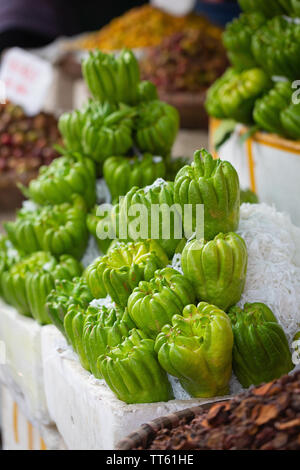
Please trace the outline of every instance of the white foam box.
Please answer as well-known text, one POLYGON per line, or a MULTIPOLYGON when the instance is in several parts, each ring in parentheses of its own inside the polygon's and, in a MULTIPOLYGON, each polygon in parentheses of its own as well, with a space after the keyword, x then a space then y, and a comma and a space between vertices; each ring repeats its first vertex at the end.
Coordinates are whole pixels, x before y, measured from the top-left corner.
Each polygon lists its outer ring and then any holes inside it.
MULTIPOLYGON (((291 217, 292 222, 296 225, 300 227, 300 213, 299 209, 300 187, 299 183, 300 163, 300 142, 288 140, 272 134, 262 132, 258 132, 245 139, 240 138, 244 136, 248 129, 241 125, 237 125, 230 138, 220 147, 215 155, 232 163, 239 175, 241 187, 244 189, 250 188, 257 193, 260 201, 271 205, 274 204, 279 211, 288 213, 291 217)), ((212 119, 210 125, 210 148, 212 152, 214 151, 213 144, 214 136, 222 122, 212 119)))
POLYGON ((7 387, 1 386, 2 398, 1 406, 3 419, 2 424, 2 432, 3 450, 62 450, 66 448, 63 441, 55 426, 56 425, 44 426, 41 425, 37 427, 32 424, 24 415, 18 405, 14 400, 7 387))
POLYGON ((42 350, 44 370, 44 376, 47 400, 49 411, 68 449, 73 450, 110 450, 115 448, 118 442, 132 432, 138 429, 141 424, 183 409, 212 401, 207 399, 173 400, 161 403, 129 405, 117 399, 104 382, 96 379, 81 367, 75 355, 70 350, 63 336, 54 326, 50 325, 43 328, 42 335, 42 350))
POLYGON ((43 329, 39 324, 32 319, 19 315, 15 309, 0 301, 0 337, 2 353, 5 349, 5 360, 0 361, 0 381, 6 386, 24 414, 33 424, 40 425, 51 425, 52 421, 48 412, 44 388, 43 373, 43 368, 41 354, 41 333, 43 329))

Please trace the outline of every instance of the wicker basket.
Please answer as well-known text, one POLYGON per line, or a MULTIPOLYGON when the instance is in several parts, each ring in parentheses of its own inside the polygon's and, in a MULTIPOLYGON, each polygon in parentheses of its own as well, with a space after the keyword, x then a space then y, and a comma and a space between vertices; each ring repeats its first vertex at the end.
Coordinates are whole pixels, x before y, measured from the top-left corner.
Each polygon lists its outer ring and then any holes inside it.
POLYGON ((191 422, 195 417, 201 414, 205 410, 207 410, 216 403, 220 403, 228 400, 231 398, 224 398, 226 399, 221 399, 202 405, 196 407, 190 408, 171 414, 167 416, 158 418, 148 423, 144 424, 136 431, 132 433, 117 444, 116 450, 131 450, 140 446, 143 450, 147 448, 155 438, 159 430, 166 428, 172 429, 177 427, 182 419, 186 419, 187 423, 191 422))

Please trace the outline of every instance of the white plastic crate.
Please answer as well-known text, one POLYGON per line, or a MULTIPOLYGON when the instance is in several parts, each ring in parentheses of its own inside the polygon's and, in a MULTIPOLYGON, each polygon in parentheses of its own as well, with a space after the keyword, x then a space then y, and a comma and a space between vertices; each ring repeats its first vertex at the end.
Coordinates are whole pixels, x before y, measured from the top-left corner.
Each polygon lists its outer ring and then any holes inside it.
POLYGON ((2 394, 1 411, 2 409, 2 428, 3 450, 60 450, 65 449, 64 443, 55 426, 44 426, 36 427, 26 418, 6 387, 2 386, 1 390, 2 394))
POLYGON ((47 407, 43 379, 43 369, 41 355, 41 332, 43 328, 37 322, 30 318, 19 315, 15 309, 0 301, 0 339, 4 344, 6 355, 5 364, 0 364, 0 382, 7 387, 23 412, 32 423, 39 424, 48 425, 52 423, 47 407))

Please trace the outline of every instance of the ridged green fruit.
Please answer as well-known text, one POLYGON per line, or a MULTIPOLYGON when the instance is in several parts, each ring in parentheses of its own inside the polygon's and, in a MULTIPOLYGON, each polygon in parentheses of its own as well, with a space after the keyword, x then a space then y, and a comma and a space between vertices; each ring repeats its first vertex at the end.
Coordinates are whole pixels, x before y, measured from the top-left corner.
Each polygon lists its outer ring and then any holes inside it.
POLYGON ((188 216, 184 215, 184 224, 189 233, 189 237, 199 229, 200 220, 197 225, 197 215, 196 211, 197 205, 204 205, 204 236, 206 240, 211 240, 220 232, 226 233, 237 230, 239 222, 240 210, 240 195, 239 178, 237 173, 233 166, 228 162, 219 159, 215 160, 208 152, 203 149, 195 152, 193 163, 182 168, 178 173, 175 180, 174 190, 174 201, 181 206, 185 215, 185 205, 191 205, 193 212, 192 216, 188 216))
POLYGON ((20 261, 21 255, 18 250, 17 251, 8 238, 4 236, 0 236, 0 296, 4 298, 5 301, 9 301, 5 298, 2 286, 2 278, 3 274, 10 270, 11 267, 20 261))
POLYGON ((300 25, 294 22, 289 21, 285 16, 277 16, 270 20, 255 33, 252 40, 252 51, 256 61, 269 76, 287 77, 291 80, 297 80, 300 64, 300 25))
POLYGON ((125 155, 133 145, 133 141, 132 136, 134 123, 133 118, 135 114, 134 109, 124 105, 116 106, 109 103, 102 103, 87 119, 85 125, 82 131, 82 144, 85 154, 98 163, 103 163, 106 158, 116 155, 125 155))
POLYGON ((166 167, 163 158, 159 156, 153 156, 150 154, 144 154, 143 156, 130 158, 124 157, 111 157, 106 160, 103 167, 103 172, 105 180, 109 188, 111 195, 113 201, 117 201, 118 197, 126 194, 134 186, 141 188, 150 185, 158 178, 164 178, 166 171, 166 167))
POLYGON ((31 199, 36 203, 42 205, 50 205, 61 204, 67 202, 72 203, 74 199, 74 195, 78 195, 82 196, 86 203, 87 207, 91 207, 95 204, 96 196, 96 180, 95 165, 91 160, 87 158, 68 156, 64 156, 54 160, 50 165, 41 167, 37 178, 31 181, 28 188, 21 187, 25 196, 31 199))
POLYGON ((267 17, 272 17, 278 15, 282 15, 286 13, 286 9, 282 4, 282 0, 267 0, 269 1, 263 0, 238 0, 239 3, 243 11, 250 12, 261 12, 267 17))
POLYGON ((165 267, 168 263, 168 257, 158 244, 153 240, 148 240, 143 242, 129 243, 120 243, 110 250, 107 255, 96 259, 85 271, 85 277, 93 295, 96 298, 102 298, 109 295, 116 304, 122 307, 126 307, 129 296, 133 290, 141 280, 149 280, 153 277, 155 270, 165 267))
POLYGON ((251 385, 258 385, 264 382, 268 382, 278 378, 287 373, 294 368, 291 358, 288 342, 284 332, 271 310, 264 303, 246 303, 243 309, 237 307, 233 307, 228 314, 231 320, 234 337, 233 358, 233 369, 239 381, 245 388, 251 385))
POLYGON ((227 114, 224 110, 221 104, 221 96, 220 91, 223 86, 231 81, 233 77, 238 76, 239 72, 232 68, 228 68, 223 75, 214 82, 208 90, 206 96, 205 106, 206 110, 209 115, 218 119, 227 119, 227 114))
POLYGON ((94 376, 99 379, 103 378, 97 365, 98 358, 104 354, 108 347, 114 347, 118 346, 135 326, 128 314, 127 311, 119 308, 108 308, 103 306, 99 308, 93 307, 90 306, 86 312, 83 333, 83 344, 90 369, 94 376))
POLYGON ((215 305, 225 311, 230 307, 236 304, 240 299, 245 286, 248 258, 246 245, 243 239, 235 233, 229 233, 225 234, 219 233, 214 240, 207 242, 195 239, 187 243, 182 253, 181 263, 184 274, 190 279, 194 287, 197 298, 215 305))
POLYGON ((89 361, 86 354, 83 343, 83 331, 85 320, 85 308, 83 308, 78 304, 76 305, 71 305, 68 310, 64 318, 64 328, 65 332, 68 342, 72 345, 73 349, 77 354, 79 358, 81 364, 84 369, 90 371, 89 361))
POLYGON ((179 378, 181 384, 190 395, 198 398, 224 395, 228 393, 232 369, 232 358, 233 336, 229 318, 223 311, 212 305, 202 302, 198 306, 192 305, 185 307, 182 315, 175 315, 172 320, 172 326, 166 325, 156 339, 155 350, 158 354, 159 364, 170 374, 179 378))
POLYGON ((86 214, 84 201, 77 201, 72 205, 68 203, 52 206, 45 206, 34 211, 29 211, 23 208, 18 212, 16 222, 5 222, 4 226, 11 242, 19 249, 28 254, 38 251, 46 251, 57 256, 64 254, 69 254, 78 259, 81 258, 86 248, 88 239, 88 232, 86 224, 86 214))
POLYGON ((288 108, 292 101, 292 96, 293 90, 291 82, 287 81, 285 82, 277 82, 273 88, 264 96, 260 99, 256 101, 253 113, 254 120, 263 130, 281 135, 286 135, 286 132, 281 121, 281 112, 288 108))
POLYGON ((64 324, 64 319, 70 306, 77 305, 83 308, 87 308, 89 303, 94 299, 84 279, 82 278, 74 278, 72 281, 64 279, 65 280, 56 280, 54 289, 49 294, 46 303, 47 312, 53 324, 65 335, 64 324))
POLYGON ((149 282, 143 281, 139 283, 138 287, 134 289, 128 300, 128 311, 131 318, 138 328, 142 330, 147 336, 155 339, 157 335, 161 330, 164 325, 170 322, 175 314, 181 315, 184 307, 195 302, 195 294, 191 286, 190 280, 172 268, 165 268, 156 272, 153 279, 149 282))
MULTIPOLYGON (((183 231, 181 207, 175 205, 174 196, 174 183, 158 179, 150 186, 141 189, 134 187, 129 191, 119 205, 119 208, 116 214, 116 218, 126 230, 126 235, 129 240, 144 240, 150 238, 155 239, 157 242, 167 254, 170 259, 173 256, 179 244, 182 240, 184 236, 183 231)), ((117 233, 120 238, 121 234, 120 228, 117 233)))
POLYGON ((2 274, 2 286, 5 299, 18 310, 21 314, 35 318, 41 324, 51 323, 46 306, 46 300, 48 295, 55 286, 55 280, 64 279, 72 279, 77 276, 81 275, 82 269, 81 265, 73 257, 66 255, 60 256, 58 260, 48 253, 44 252, 37 252, 24 258, 20 261, 12 266, 9 271, 2 274))
POLYGON ((179 129, 179 115, 177 110, 173 107, 165 103, 158 100, 141 103, 137 108, 136 124, 135 129, 135 142, 140 150, 143 152, 148 152, 157 155, 161 155, 165 156, 169 154, 173 145, 179 129))
POLYGON ((250 124, 253 122, 253 110, 256 100, 265 94, 272 86, 272 82, 266 72, 259 68, 252 68, 242 72, 239 74, 234 76, 219 89, 220 104, 227 118, 241 123, 250 124))
POLYGON ((145 403, 164 402, 173 398, 172 389, 165 372, 159 364, 154 349, 154 340, 148 339, 140 330, 132 330, 130 335, 118 346, 109 350, 106 354, 100 357, 98 361, 98 367, 107 384, 119 399, 129 404, 138 403, 145 403))
POLYGON ((247 14, 242 14, 230 23, 226 25, 226 29, 223 35, 223 42, 227 51, 228 56, 231 63, 236 69, 240 71, 253 68, 257 65, 251 50, 251 45, 253 34, 267 21, 265 16, 260 11, 247 14))
POLYGON ((93 97, 101 102, 107 101, 113 103, 117 103, 136 104, 139 93, 138 87, 140 83, 140 75, 139 64, 132 51, 124 48, 119 55, 109 54, 104 53, 97 49, 94 51, 90 52, 87 58, 82 61, 82 72, 86 83, 93 97))

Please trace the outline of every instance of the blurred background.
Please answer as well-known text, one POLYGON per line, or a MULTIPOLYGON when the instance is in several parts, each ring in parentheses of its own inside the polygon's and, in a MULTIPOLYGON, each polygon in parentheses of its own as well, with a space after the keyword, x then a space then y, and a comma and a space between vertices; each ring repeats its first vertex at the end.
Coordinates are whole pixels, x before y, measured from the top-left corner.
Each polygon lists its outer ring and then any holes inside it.
POLYGON ((14 47, 22 48, 51 65, 53 78, 45 100, 38 114, 31 115, 17 102, 8 101, 0 106, 0 220, 13 218, 17 207, 22 204, 22 196, 17 186, 20 182, 25 185, 36 176, 40 166, 49 164, 59 155, 53 145, 61 143, 56 120, 62 112, 81 106, 89 96, 81 74, 81 60, 90 50, 97 48, 109 52, 116 52, 125 47, 132 48, 139 59, 142 77, 155 83, 161 99, 177 107, 181 116, 181 130, 174 149, 175 156, 192 154, 194 148, 208 145, 208 117, 204 108, 205 95, 208 88, 226 69, 228 62, 221 38, 223 26, 240 12, 237 1, 215 0, 198 1, 194 0, 154 0, 150 3, 139 0, 115 0, 111 2, 98 2, 86 0, 83 9, 82 1, 75 0, 0 0, 0 48, 2 63, 7 51, 14 47))

